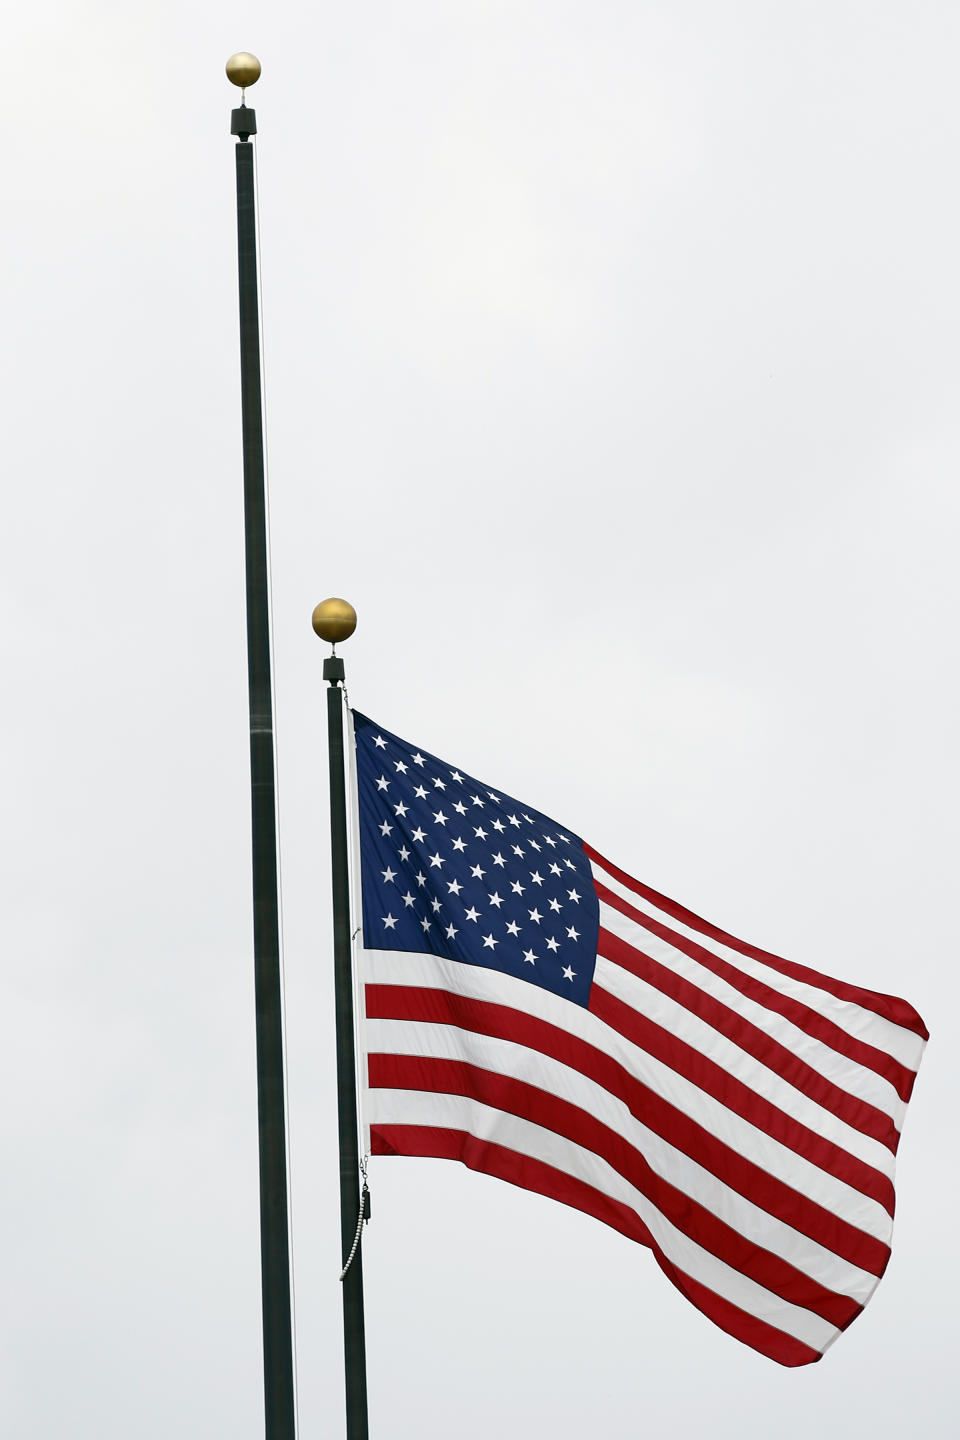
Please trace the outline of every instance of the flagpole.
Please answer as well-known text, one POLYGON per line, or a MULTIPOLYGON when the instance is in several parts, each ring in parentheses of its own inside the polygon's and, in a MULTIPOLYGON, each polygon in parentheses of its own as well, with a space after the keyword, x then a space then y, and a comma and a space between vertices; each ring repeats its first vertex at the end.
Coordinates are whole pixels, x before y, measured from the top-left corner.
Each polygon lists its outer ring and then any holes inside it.
POLYGON ((334 966, 339 1148, 341 1239, 347 1440, 367 1440, 368 1428, 361 1234, 368 1198, 365 1185, 361 1197, 358 1136, 345 775, 343 724, 343 661, 335 653, 336 642, 349 638, 356 626, 356 614, 349 602, 329 598, 314 609, 312 621, 316 634, 333 645, 334 653, 324 661, 323 677, 328 683, 327 696, 334 946, 334 966))
POLYGON ((256 113, 245 105, 245 87, 259 79, 260 65, 254 56, 242 52, 227 61, 227 77, 242 90, 240 107, 232 111, 231 134, 237 136, 236 163, 240 334, 252 835, 252 861, 259 1151, 262 1306, 266 1440, 295 1440, 295 1421, 291 1311, 275 789, 265 491, 253 148, 249 137, 256 132, 256 113))

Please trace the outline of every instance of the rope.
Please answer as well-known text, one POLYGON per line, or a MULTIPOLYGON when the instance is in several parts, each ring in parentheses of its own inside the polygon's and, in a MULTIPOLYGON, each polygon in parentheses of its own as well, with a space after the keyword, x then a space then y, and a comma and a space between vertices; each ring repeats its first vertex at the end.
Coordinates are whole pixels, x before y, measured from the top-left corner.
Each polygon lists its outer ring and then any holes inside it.
POLYGON ((339 1282, 343 1282, 351 1266, 360 1245, 363 1225, 370 1220, 370 1193, 367 1181, 366 1157, 360 1159, 360 1167, 363 1177, 363 1183, 356 1230, 352 1246, 348 1257, 339 1277, 339 1282))

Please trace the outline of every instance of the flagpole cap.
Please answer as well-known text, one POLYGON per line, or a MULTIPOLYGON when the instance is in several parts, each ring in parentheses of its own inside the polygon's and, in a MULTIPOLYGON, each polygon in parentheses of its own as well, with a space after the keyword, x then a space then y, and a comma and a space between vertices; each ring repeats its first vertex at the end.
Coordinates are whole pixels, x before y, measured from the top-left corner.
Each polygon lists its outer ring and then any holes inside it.
POLYGON ((257 57, 248 52, 238 52, 230 57, 226 63, 226 75, 233 84, 242 90, 256 83, 261 74, 261 66, 257 57))
POLYGON ((312 626, 318 637, 332 644, 348 639, 356 630, 357 616, 354 607, 346 600, 336 597, 331 597, 319 603, 314 609, 312 615, 312 626))

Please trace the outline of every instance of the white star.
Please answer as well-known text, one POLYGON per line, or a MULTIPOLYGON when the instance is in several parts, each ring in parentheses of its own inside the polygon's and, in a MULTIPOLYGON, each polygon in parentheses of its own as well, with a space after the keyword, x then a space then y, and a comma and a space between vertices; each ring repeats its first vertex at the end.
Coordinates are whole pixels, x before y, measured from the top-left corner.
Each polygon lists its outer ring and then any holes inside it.
POLYGON ((424 831, 419 827, 412 831, 412 838, 417 841, 422 843, 425 838, 425 831, 424 831))
POLYGON ((430 857, 431 868, 440 868, 445 862, 440 856, 438 851, 437 853, 430 857))
POLYGON ((553 861, 550 866, 550 872, 557 876, 561 876, 562 872, 559 866, 553 861))
POLYGON ((520 822, 515 815, 509 815, 508 820, 511 825, 515 827, 520 827, 520 822))
POLYGON ((539 924, 542 917, 539 911, 535 908, 528 912, 531 920, 539 924))
POLYGON ((391 833, 393 827, 386 821, 383 821, 379 828, 381 834, 385 836, 391 833))
POLYGON ((388 915, 382 918, 385 928, 391 930, 395 928, 397 922, 395 917, 388 913, 388 915))
POLYGON ((573 889, 568 892, 569 899, 575 903, 579 903, 581 897, 577 891, 573 889))
POLYGON ((462 816, 467 813, 467 808, 459 799, 454 805, 454 809, 462 816))
POLYGON ((443 811, 441 810, 437 812, 434 812, 434 822, 446 826, 447 818, 443 811))
POLYGON ((551 937, 546 940, 546 944, 552 953, 556 953, 559 948, 559 944, 555 938, 551 937))
POLYGON ((579 932, 572 926, 567 928, 566 933, 569 938, 574 941, 579 940, 579 932))
POLYGON ((384 883, 388 883, 394 880, 396 873, 388 865, 387 869, 382 872, 384 883))
POLYGON ((560 833, 558 837, 563 843, 570 844, 570 838, 565 835, 560 833))
POLYGON ((403 761, 395 761, 395 767, 398 772, 405 774, 408 768, 403 761))
POLYGON ((471 867, 471 875, 475 878, 482 879, 486 872, 478 865, 471 867))
POLYGON ((499 867, 503 867, 506 863, 501 853, 497 851, 492 857, 494 863, 499 867))
POLYGON ((575 870, 575 864, 568 858, 564 858, 564 863, 570 870, 575 870))
POLYGON ((549 906, 555 913, 559 913, 561 906, 559 902, 555 898, 551 898, 549 902, 549 906))
POLYGON ((422 767, 425 762, 423 756, 419 752, 415 752, 411 757, 417 766, 422 767))
POLYGON ((422 871, 417 874, 415 878, 418 884, 418 886, 422 888, 426 883, 426 877, 422 871))
POLYGON ((514 937, 519 936, 519 926, 513 921, 511 921, 506 925, 507 933, 514 937))
POLYGON ((479 913, 475 908, 472 907, 465 912, 465 918, 475 923, 478 919, 479 913))
POLYGON ((531 879, 534 884, 541 886, 543 882, 543 879, 537 871, 531 872, 531 879))
POLYGON ((545 834, 544 838, 546 842, 551 848, 555 848, 555 841, 550 836, 545 834))
POLYGON ((483 948, 490 948, 492 951, 498 942, 494 938, 491 934, 483 938, 483 948))
POLYGON ((495 819, 492 823, 493 827, 498 833, 502 833, 505 831, 505 827, 499 819, 495 819))
POLYGON ((445 932, 447 938, 453 939, 458 932, 457 928, 451 923, 447 928, 445 932))
POLYGON ((471 798, 473 804, 478 807, 483 808, 484 806, 484 802, 479 796, 473 795, 471 798))
POLYGON ((413 905, 415 901, 415 897, 408 891, 402 898, 403 898, 405 905, 408 908, 413 905))
POLYGON ((452 844, 454 851, 463 852, 466 848, 465 843, 460 837, 453 838, 452 844))
POLYGON ((448 891, 454 895, 459 896, 460 890, 464 887, 455 879, 448 883, 448 891))
POLYGON ((424 917, 420 922, 423 929, 425 933, 430 929, 431 922, 428 918, 424 917))
POLYGON ((378 791, 386 791, 386 790, 391 782, 382 775, 376 782, 378 791))
POLYGON ((431 902, 432 910, 433 908, 434 913, 438 913, 441 908, 441 903, 438 898, 434 898, 431 902))
POLYGON ((427 790, 421 785, 417 785, 414 790, 415 796, 420 799, 426 799, 428 794, 427 790))
POLYGON ((523 819, 529 824, 534 823, 531 817, 525 812, 521 812, 523 819))
POLYGON ((486 831, 481 827, 474 827, 474 832, 476 837, 480 839, 486 839, 486 831))
POLYGON ((373 744, 378 748, 382 749, 386 747, 386 742, 381 734, 374 738, 373 744))
POLYGON ((533 951, 530 949, 523 953, 523 959, 527 962, 533 964, 536 960, 538 958, 533 951))
POLYGON ((513 853, 522 858, 524 854, 523 849, 518 845, 514 845, 512 848, 513 853))
POLYGON ((452 778, 459 783, 462 783, 462 777, 458 771, 454 769, 451 773, 452 778))
POLYGON ((565 978, 572 981, 576 972, 573 971, 571 967, 568 966, 563 968, 562 972, 565 978))
POLYGON ((435 777, 433 780, 433 784, 435 788, 441 789, 441 791, 445 790, 446 786, 445 782, 441 779, 435 777))
POLYGON ((533 839, 531 838, 529 842, 532 847, 538 852, 540 852, 542 847, 533 839))
POLYGON ((503 902, 497 891, 492 894, 488 894, 489 901, 492 906, 499 909, 503 902))
POLYGON ((409 858, 411 853, 404 844, 399 851, 399 857, 401 861, 405 861, 409 858))
POLYGON ((511 890, 518 895, 523 895, 525 888, 518 880, 511 883, 511 890))
POLYGON ((494 792, 486 791, 488 797, 496 803, 501 803, 499 798, 494 792))
POLYGON ((394 807, 396 816, 402 817, 406 815, 408 808, 402 800, 394 807))

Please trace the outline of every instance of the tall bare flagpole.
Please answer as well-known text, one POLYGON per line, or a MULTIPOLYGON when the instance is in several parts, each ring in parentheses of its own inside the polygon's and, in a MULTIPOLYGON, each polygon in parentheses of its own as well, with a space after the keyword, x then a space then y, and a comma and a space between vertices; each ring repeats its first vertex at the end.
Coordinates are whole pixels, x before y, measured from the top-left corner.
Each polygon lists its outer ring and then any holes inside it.
POLYGON ((257 132, 255 111, 245 105, 245 88, 260 78, 260 62, 249 53, 238 53, 227 62, 227 77, 242 90, 240 106, 232 111, 231 133, 237 137, 236 156, 240 335, 252 829, 252 856, 260 1197, 262 1304, 266 1440, 295 1440, 295 1407, 293 1373, 277 860, 274 735, 273 730, 268 575, 253 146, 249 137, 257 132))

